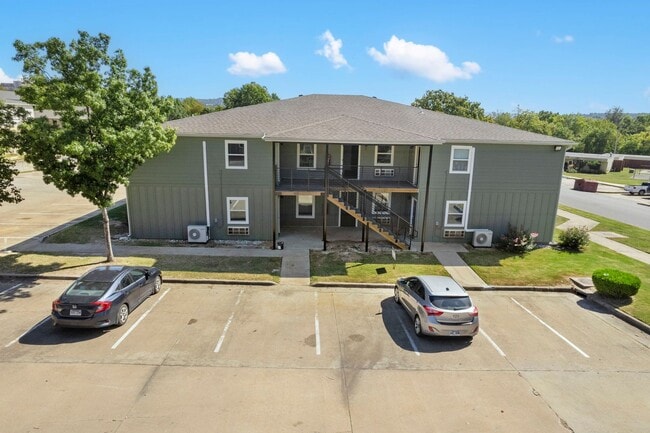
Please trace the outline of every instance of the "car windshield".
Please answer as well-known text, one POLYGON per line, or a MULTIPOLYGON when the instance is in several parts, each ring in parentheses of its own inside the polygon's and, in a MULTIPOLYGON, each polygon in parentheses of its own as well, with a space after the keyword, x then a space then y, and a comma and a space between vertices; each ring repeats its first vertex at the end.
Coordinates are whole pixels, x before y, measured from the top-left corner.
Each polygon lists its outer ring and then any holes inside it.
POLYGON ((437 296, 430 296, 430 300, 433 305, 438 308, 448 310, 459 310, 466 309, 471 307, 471 302, 469 296, 459 297, 437 296))
POLYGON ((69 296, 86 296, 101 297, 109 288, 112 282, 82 281, 77 281, 66 290, 65 294, 69 296))

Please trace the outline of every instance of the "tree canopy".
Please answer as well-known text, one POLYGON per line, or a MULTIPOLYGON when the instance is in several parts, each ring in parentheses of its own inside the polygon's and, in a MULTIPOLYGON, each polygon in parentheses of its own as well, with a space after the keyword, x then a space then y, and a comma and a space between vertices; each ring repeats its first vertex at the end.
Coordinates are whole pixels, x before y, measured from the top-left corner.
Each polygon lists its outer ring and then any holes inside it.
POLYGON ((199 115, 222 110, 224 108, 219 105, 211 106, 207 106, 196 98, 190 97, 182 99, 172 99, 171 103, 172 105, 169 113, 167 119, 170 120, 199 115))
POLYGON ((23 200, 19 189, 14 184, 14 179, 18 175, 18 171, 15 167, 15 162, 8 157, 10 152, 17 146, 17 137, 16 124, 25 119, 27 112, 21 107, 15 107, 3 104, 0 100, 0 206, 3 203, 17 203, 23 200))
POLYGON ((487 121, 491 120, 486 115, 480 103, 471 101, 466 97, 458 97, 453 93, 440 90, 428 90, 421 98, 417 98, 411 105, 417 107, 434 111, 439 111, 448 114, 487 121))
POLYGON ((228 109, 269 102, 280 99, 276 93, 270 93, 266 87, 254 82, 245 84, 239 88, 234 88, 225 93, 223 99, 225 109, 228 109))
POLYGON ((121 185, 126 185, 132 172, 147 159, 169 150, 175 141, 175 131, 161 126, 170 108, 169 98, 158 97, 156 79, 148 67, 143 72, 127 68, 127 61, 121 49, 109 54, 110 37, 101 33, 95 36, 79 30, 79 37, 68 44, 57 38, 31 44, 17 40, 14 44, 16 51, 15 60, 23 63, 24 83, 17 91, 22 100, 33 105, 36 110, 52 110, 59 116, 55 123, 43 117, 28 119, 19 126, 19 152, 38 170, 42 171, 44 180, 71 195, 81 195, 102 210, 108 262, 113 260, 107 209, 113 202, 114 194, 121 185))

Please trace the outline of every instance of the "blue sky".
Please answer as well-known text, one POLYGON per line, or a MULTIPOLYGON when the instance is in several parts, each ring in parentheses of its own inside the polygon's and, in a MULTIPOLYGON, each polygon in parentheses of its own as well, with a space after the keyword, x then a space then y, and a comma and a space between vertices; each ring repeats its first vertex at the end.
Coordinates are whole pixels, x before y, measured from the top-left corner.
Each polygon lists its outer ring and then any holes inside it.
POLYGON ((650 2, 641 0, 597 1, 565 0, 527 1, 433 0, 411 1, 321 1, 317 0, 277 1, 229 1, 47 0, 17 1, 0 0, 4 15, 0 29, 0 82, 21 76, 21 65, 13 61, 15 39, 30 43, 56 36, 68 42, 81 30, 111 35, 111 49, 123 49, 131 68, 150 67, 157 77, 160 94, 178 97, 216 98, 233 88, 255 80, 283 99, 311 93, 360 94, 408 104, 429 90, 441 89, 480 103, 487 112, 512 112, 518 108, 573 113, 603 112, 617 105, 627 113, 650 112, 650 2))

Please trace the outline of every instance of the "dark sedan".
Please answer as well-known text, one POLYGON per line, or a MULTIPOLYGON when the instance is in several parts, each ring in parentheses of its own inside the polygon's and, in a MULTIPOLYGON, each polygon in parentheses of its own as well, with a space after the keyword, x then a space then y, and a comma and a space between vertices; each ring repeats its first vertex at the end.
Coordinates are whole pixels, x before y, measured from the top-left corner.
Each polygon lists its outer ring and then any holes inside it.
POLYGON ((65 327, 81 327, 100 328, 115 325, 120 326, 124 324, 133 310, 151 295, 159 292, 162 284, 162 275, 160 270, 154 267, 108 266, 99 266, 87 272, 78 279, 57 299, 52 304, 52 311, 51 316, 54 324, 65 327))

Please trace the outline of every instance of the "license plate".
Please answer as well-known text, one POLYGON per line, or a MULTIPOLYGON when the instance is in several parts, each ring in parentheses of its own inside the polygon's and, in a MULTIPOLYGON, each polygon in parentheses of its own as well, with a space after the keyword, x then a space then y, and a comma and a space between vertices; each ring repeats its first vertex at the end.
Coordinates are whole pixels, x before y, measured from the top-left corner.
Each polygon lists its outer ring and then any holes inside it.
POLYGON ((453 331, 450 331, 449 335, 460 335, 460 331, 455 330, 451 330, 453 331))
POLYGON ((70 316, 81 316, 81 310, 77 309, 71 309, 70 312, 70 316))

